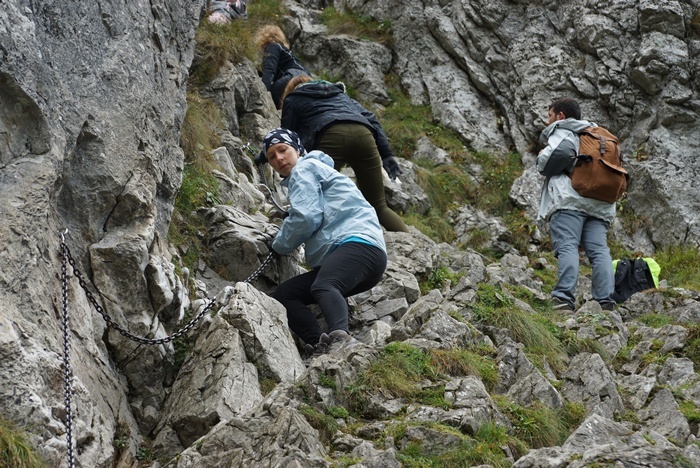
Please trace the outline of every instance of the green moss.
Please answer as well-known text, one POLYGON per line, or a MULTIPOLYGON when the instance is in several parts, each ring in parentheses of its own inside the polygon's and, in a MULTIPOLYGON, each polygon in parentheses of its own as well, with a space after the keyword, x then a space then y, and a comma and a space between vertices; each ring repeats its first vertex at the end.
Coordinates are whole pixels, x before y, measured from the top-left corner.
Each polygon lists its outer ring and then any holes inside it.
POLYGON ((0 466, 20 468, 38 468, 46 466, 29 441, 26 433, 9 420, 0 417, 0 466))
POLYGON ((660 328, 663 326, 675 323, 675 320, 671 317, 667 315, 654 313, 651 313, 640 316, 636 320, 646 325, 653 328, 660 328))

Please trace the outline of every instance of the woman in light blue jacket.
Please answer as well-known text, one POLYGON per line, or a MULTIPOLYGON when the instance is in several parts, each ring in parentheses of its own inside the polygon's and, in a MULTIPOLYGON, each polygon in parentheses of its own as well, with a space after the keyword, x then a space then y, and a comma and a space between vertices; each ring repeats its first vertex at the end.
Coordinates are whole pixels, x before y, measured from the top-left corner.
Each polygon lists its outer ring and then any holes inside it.
POLYGON ((304 341, 307 354, 318 354, 335 350, 354 342, 348 330, 348 306, 345 298, 370 289, 380 281, 387 265, 387 258, 383 232, 374 209, 365 199, 352 180, 333 169, 333 160, 323 152, 317 151, 306 152, 298 135, 290 130, 279 128, 268 133, 263 141, 263 151, 273 169, 283 177, 282 185, 287 187, 291 208, 271 246, 277 254, 287 254, 305 243, 306 262, 312 269, 279 285, 271 296, 286 306, 289 327, 304 341), (319 305, 329 330, 324 333, 308 305, 315 303, 319 305))

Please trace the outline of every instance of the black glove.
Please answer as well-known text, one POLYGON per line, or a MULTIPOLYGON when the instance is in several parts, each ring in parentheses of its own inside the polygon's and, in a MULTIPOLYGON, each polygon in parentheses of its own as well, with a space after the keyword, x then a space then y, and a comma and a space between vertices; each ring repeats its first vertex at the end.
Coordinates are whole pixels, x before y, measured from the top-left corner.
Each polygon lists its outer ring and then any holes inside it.
POLYGON ((382 162, 383 167, 389 176, 392 181, 396 179, 402 172, 397 160, 394 156, 390 156, 383 159, 382 162))
POLYGON ((280 254, 275 251, 272 246, 274 239, 274 237, 267 242, 267 247, 272 257, 276 259, 280 257, 280 254))
POLYGON ((254 158, 254 163, 259 166, 267 163, 268 162, 266 154, 262 151, 254 158))

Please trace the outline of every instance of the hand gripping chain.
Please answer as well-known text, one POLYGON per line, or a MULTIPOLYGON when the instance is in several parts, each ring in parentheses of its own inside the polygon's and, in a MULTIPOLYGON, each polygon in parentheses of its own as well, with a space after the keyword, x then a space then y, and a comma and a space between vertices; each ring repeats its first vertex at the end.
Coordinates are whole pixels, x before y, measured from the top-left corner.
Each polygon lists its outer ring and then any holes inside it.
MULTIPOLYGON (((69 328, 67 296, 68 294, 67 263, 70 263, 73 272, 90 303, 103 318, 108 326, 116 330, 122 335, 141 344, 152 345, 157 345, 171 342, 188 332, 215 304, 215 300, 213 300, 182 328, 171 335, 163 338, 155 339, 143 338, 131 333, 117 324, 104 310, 98 303, 91 291, 89 290, 81 272, 75 267, 75 262, 65 241, 66 230, 61 235, 61 244, 62 262, 61 269, 62 291, 62 323, 63 345, 63 357, 65 388, 66 431, 68 464, 69 468, 75 468, 75 461, 72 436, 72 380, 73 376, 70 361, 69 328)), ((272 260, 275 253, 271 252, 256 270, 244 282, 249 283, 257 278, 272 260)))

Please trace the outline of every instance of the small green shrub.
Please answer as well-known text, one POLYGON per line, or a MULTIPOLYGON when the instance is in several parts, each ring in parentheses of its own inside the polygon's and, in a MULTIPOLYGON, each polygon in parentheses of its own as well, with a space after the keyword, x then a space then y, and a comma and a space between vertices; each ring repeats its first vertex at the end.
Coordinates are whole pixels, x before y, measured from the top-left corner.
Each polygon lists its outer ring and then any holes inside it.
POLYGON ((426 193, 430 201, 432 209, 444 213, 459 206, 466 204, 475 197, 476 191, 475 183, 471 179, 458 165, 443 165, 435 168, 431 171, 417 169, 416 173, 417 177, 417 181, 421 187, 426 193))
POLYGON ((446 219, 444 215, 439 213, 435 210, 430 209, 427 214, 418 214, 409 212, 402 216, 405 223, 414 226, 422 233, 430 238, 439 242, 452 242, 456 236, 452 224, 446 219))
POLYGON ((696 369, 700 367, 700 325, 687 326, 688 332, 686 343, 682 351, 682 355, 693 361, 696 369))
POLYGON ((446 284, 448 280, 453 284, 457 283, 459 279, 462 275, 456 274, 445 267, 438 267, 440 268, 435 268, 430 271, 426 280, 420 283, 421 294, 425 294, 431 290, 436 289, 440 289, 446 284))
POLYGON ((328 375, 324 373, 319 375, 319 385, 323 387, 328 388, 335 390, 337 387, 336 381, 334 376, 328 375))
POLYGON ((328 415, 334 418, 339 419, 337 418, 344 419, 345 419, 349 417, 349 413, 348 412, 344 407, 338 406, 332 406, 325 409, 328 415))
MULTIPOLYGON (((520 457, 528 450, 523 442, 509 435, 505 427, 488 423, 481 426, 473 438, 467 437, 451 428, 434 423, 422 424, 434 430, 443 431, 455 435, 462 440, 450 448, 436 454, 431 444, 422 444, 417 441, 411 441, 399 452, 397 457, 404 467, 468 467, 485 464, 495 468, 510 467, 511 463, 505 456, 504 448, 508 447, 516 457, 520 457)), ((400 441, 403 437, 400 431, 396 431, 395 439, 400 441)), ((405 433, 405 429, 401 432, 405 433)))
POLYGON ((195 49, 199 60, 195 61, 190 71, 190 83, 195 86, 204 85, 212 81, 226 63, 239 63, 244 57, 256 64, 259 60, 260 52, 255 44, 253 25, 244 21, 233 21, 223 24, 212 23, 205 19, 200 24, 195 34, 196 45, 195 49))
POLYGON ((30 443, 25 433, 20 430, 15 424, 8 420, 0 417, 0 466, 18 468, 36 468, 45 467, 44 463, 30 443))
POLYGON ((203 169, 211 169, 216 167, 210 154, 213 148, 218 147, 221 141, 220 134, 223 128, 223 121, 219 109, 213 101, 201 97, 195 91, 187 94, 187 109, 181 130, 180 145, 184 152, 186 161, 203 169))
POLYGON ((682 400, 679 404, 679 408, 689 423, 694 424, 700 424, 700 408, 691 401, 687 400, 682 400))
POLYGON ((222 67, 228 62, 236 64, 246 58, 256 64, 261 62, 261 51, 255 43, 255 35, 259 27, 265 24, 275 24, 282 26, 283 18, 287 11, 282 2, 275 0, 256 0, 248 5, 249 18, 245 21, 233 21, 223 24, 214 24, 205 19, 200 24, 195 34, 196 46, 196 58, 190 70, 190 85, 196 87, 209 83, 219 72, 222 67))
POLYGON ((259 381, 260 390, 263 395, 266 395, 270 393, 276 387, 278 383, 275 379, 269 378, 260 378, 259 381))

